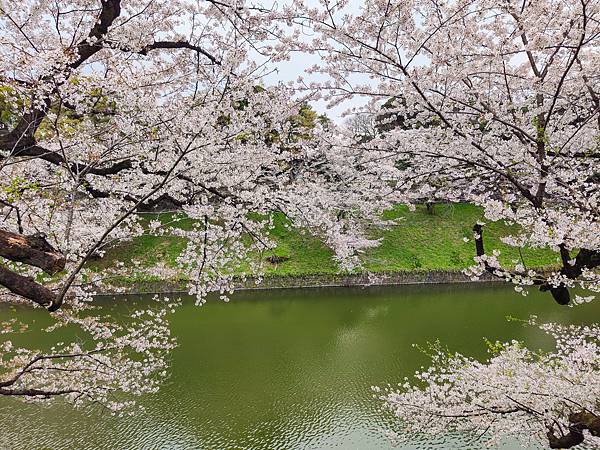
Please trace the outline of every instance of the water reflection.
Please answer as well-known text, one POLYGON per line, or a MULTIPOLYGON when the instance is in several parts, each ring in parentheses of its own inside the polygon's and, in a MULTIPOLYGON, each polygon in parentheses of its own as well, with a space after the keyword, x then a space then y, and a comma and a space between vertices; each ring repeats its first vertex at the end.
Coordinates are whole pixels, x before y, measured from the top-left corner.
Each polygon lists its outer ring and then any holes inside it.
MULTIPOLYGON (((439 339, 454 350, 480 357, 486 356, 482 336, 495 340, 523 339, 533 346, 547 348, 550 343, 542 333, 504 319, 508 315, 525 318, 533 312, 543 320, 579 323, 593 320, 600 311, 600 302, 573 308, 558 307, 548 296, 536 294, 523 298, 506 286, 452 286, 400 287, 361 289, 320 289, 240 292, 229 304, 211 302, 201 309, 187 303, 173 316, 173 330, 181 344, 173 355, 172 378, 159 393, 140 399, 147 412, 131 418, 115 419, 98 410, 75 411, 60 405, 45 408, 0 398, 0 419, 5 426, 0 441, 0 448, 105 449, 280 449, 310 448, 375 449, 393 448, 384 431, 397 426, 391 417, 381 411, 371 397, 370 386, 399 381, 428 361, 411 345, 439 339)), ((447 436, 434 443, 415 440, 411 448, 479 448, 477 444, 460 437, 447 436)), ((110 300, 118 311, 128 311, 134 298, 110 300)), ((41 339, 32 333, 26 339, 41 339)))

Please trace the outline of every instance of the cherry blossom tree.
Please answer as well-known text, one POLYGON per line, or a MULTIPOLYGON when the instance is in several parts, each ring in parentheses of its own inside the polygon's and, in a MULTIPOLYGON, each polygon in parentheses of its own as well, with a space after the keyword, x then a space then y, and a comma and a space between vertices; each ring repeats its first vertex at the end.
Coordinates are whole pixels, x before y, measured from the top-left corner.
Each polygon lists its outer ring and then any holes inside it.
POLYGON ((398 176, 396 187, 409 200, 434 196, 451 201, 467 201, 484 206, 486 220, 518 224, 520 232, 503 240, 517 247, 549 247, 560 253, 560 269, 550 274, 540 274, 519 260, 514 268, 502 268, 496 254, 484 249, 484 223, 473 224, 478 264, 475 276, 487 270, 520 286, 536 285, 551 292, 556 301, 564 305, 571 301, 569 289, 577 284, 598 291, 598 276, 592 270, 600 264, 598 216, 599 98, 597 90, 599 49, 599 1, 586 0, 566 3, 554 1, 518 2, 465 1, 451 2, 426 2, 417 0, 405 2, 364 1, 357 13, 348 8, 350 3, 322 1, 317 8, 297 1, 284 12, 296 29, 280 46, 318 54, 323 61, 312 68, 312 72, 326 77, 324 81, 305 81, 303 87, 317 89, 333 105, 358 96, 368 99, 367 111, 381 110, 387 121, 381 124, 385 132, 363 145, 364 151, 380 152, 381 161, 407 168, 398 176), (313 29, 314 37, 300 38, 302 29, 313 29))
POLYGON ((538 326, 556 340, 556 351, 547 353, 530 351, 520 342, 498 343, 490 345, 491 359, 485 363, 457 354, 453 354, 437 345, 432 348, 433 367, 416 374, 419 386, 411 385, 408 379, 399 388, 374 389, 406 426, 398 440, 411 440, 415 434, 431 435, 453 431, 468 433, 476 440, 487 441, 489 445, 497 444, 501 438, 508 435, 516 437, 526 445, 537 444, 546 440, 551 448, 570 448, 585 442, 593 447, 600 444, 600 419, 597 412, 600 395, 600 373, 598 369, 600 338, 598 327, 549 325, 538 326))
MULTIPOLYGON (((504 221, 519 230, 502 241, 516 247, 550 248, 558 253, 558 268, 549 272, 529 267, 523 258, 505 267, 498 261, 499 250, 484 248, 484 221, 472 225, 476 265, 469 272, 475 279, 487 271, 514 284, 521 293, 532 285, 549 292, 561 306, 591 300, 591 296, 570 295, 573 286, 598 293, 600 257, 600 108, 598 86, 600 75, 600 3, 596 0, 557 1, 553 0, 515 1, 462 0, 454 1, 409 1, 366 0, 359 6, 347 1, 296 2, 284 11, 292 30, 280 46, 318 55, 323 62, 310 69, 316 78, 303 80, 299 88, 316 90, 333 106, 358 97, 367 99, 366 112, 380 111, 380 133, 369 140, 347 144, 380 155, 380 164, 398 168, 396 180, 389 180, 407 201, 431 198, 474 203, 483 207, 485 221, 504 221)), ((432 369, 419 374, 417 388, 407 384, 389 391, 382 397, 410 431, 423 432, 472 431, 495 440, 506 434, 542 439, 555 448, 569 448, 582 442, 587 435, 598 436, 599 407, 598 378, 598 326, 570 328, 544 326, 557 340, 557 352, 539 355, 514 342, 506 345, 485 364, 468 358, 435 353, 432 369)))
MULTIPOLYGON (((382 175, 377 164, 356 151, 328 145, 310 137, 326 132, 326 123, 297 120, 305 106, 284 87, 261 88, 261 78, 267 58, 265 42, 278 31, 273 12, 241 3, 137 0, 5 1, 0 6, 0 100, 3 127, 0 137, 0 201, 3 213, 0 228, 0 297, 3 303, 19 303, 12 317, 2 322, 2 332, 7 338, 0 349, 0 394, 34 400, 62 397, 76 404, 96 403, 121 413, 131 404, 131 396, 155 391, 166 374, 168 352, 175 346, 166 317, 179 301, 163 299, 118 321, 108 309, 90 301, 96 290, 125 270, 123 264, 97 272, 87 263, 118 243, 145 234, 182 236, 188 244, 178 260, 179 270, 189 280, 188 289, 200 305, 212 291, 224 298, 232 291, 237 267, 252 260, 248 255, 272 247, 268 237, 273 211, 282 211, 295 223, 321 233, 335 250, 344 267, 352 267, 357 249, 374 244, 362 235, 359 223, 352 218, 360 211, 378 211, 390 203, 385 192, 373 189, 382 175), (13 342, 27 325, 18 312, 30 307, 45 308, 52 317, 46 349, 22 348, 13 342), (169 204, 181 212, 170 222, 142 221, 140 212, 169 204), (60 327, 80 330, 76 340, 57 343, 52 332, 60 327), (188 230, 176 226, 182 215, 194 223, 188 230), (361 173, 354 183, 348 181, 359 169, 361 173)), ((149 274, 162 275, 162 267, 148 269, 149 274)))

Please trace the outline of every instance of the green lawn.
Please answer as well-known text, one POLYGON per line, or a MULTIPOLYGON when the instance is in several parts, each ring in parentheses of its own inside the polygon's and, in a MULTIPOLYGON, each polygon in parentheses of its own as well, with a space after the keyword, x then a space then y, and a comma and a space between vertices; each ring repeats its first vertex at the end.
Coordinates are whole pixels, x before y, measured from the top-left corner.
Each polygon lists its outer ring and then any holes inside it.
MULTIPOLYGON (((481 208, 468 204, 435 205, 432 213, 420 205, 413 213, 405 206, 398 206, 384 215, 384 219, 397 222, 386 228, 372 226, 370 232, 373 238, 382 238, 381 245, 361 255, 365 269, 372 272, 387 272, 439 270, 460 270, 471 265, 475 250, 471 230, 473 226, 482 216, 481 208), (464 237, 469 238, 469 242, 464 242, 464 237)), ((295 228, 287 227, 285 218, 278 214, 275 218, 275 227, 270 236, 277 244, 277 248, 254 257, 263 259, 266 274, 273 276, 329 275, 337 273, 337 268, 332 258, 333 252, 316 237, 295 228), (265 258, 274 255, 290 258, 276 264, 268 263, 265 258)), ((150 267, 160 263, 175 268, 175 259, 186 245, 182 238, 143 236, 110 249, 102 259, 93 263, 94 267, 111 266, 116 259, 128 261, 137 260, 141 266, 150 267)), ((499 238, 515 230, 505 224, 495 223, 485 227, 485 243, 487 252, 497 249, 501 251, 501 261, 508 263, 521 258, 518 249, 504 245, 499 238)), ((527 267, 540 267, 557 264, 557 256, 552 251, 535 249, 522 249, 522 256, 527 267)), ((189 226, 189 219, 181 219, 176 225, 184 228, 189 226)), ((173 220, 173 216, 162 216, 161 221, 173 220)))
MULTIPOLYGON (((483 217, 481 208, 467 204, 435 205, 431 215, 423 205, 412 212, 405 206, 397 206, 394 210, 387 212, 384 218, 389 219, 401 218, 399 224, 384 230, 378 230, 373 234, 384 239, 378 248, 370 250, 365 256, 365 267, 373 272, 424 269, 460 270, 472 265, 475 248, 472 236, 473 225, 483 217), (470 242, 464 242, 464 238, 468 238, 470 242)), ((502 244, 500 238, 516 231, 516 227, 510 227, 502 223, 493 223, 484 227, 484 241, 487 254, 495 248, 501 251, 500 261, 509 265, 513 260, 520 260, 521 256, 518 249, 502 244)), ((537 249, 522 249, 522 254, 526 267, 539 267, 557 264, 557 255, 550 251, 537 249)))

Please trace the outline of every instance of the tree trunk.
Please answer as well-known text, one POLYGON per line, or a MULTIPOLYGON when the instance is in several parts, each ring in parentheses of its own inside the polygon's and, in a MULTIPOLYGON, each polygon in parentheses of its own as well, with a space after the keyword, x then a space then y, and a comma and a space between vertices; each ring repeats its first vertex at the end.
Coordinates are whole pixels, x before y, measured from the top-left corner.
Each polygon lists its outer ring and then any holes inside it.
POLYGON ((56 294, 52 291, 28 277, 25 277, 9 270, 0 264, 0 284, 13 293, 30 300, 44 307, 49 307, 56 300, 56 294))
MULTIPOLYGON (((51 275, 59 272, 65 268, 66 258, 57 250, 52 247, 42 235, 25 236, 0 229, 0 256, 14 262, 18 262, 39 268, 51 275)), ((0 284, 13 293, 30 300, 44 307, 51 307, 56 299, 56 293, 32 279, 19 274, 0 264, 0 284)))
POLYGON ((39 235, 26 236, 10 232, 4 230, 0 230, 0 256, 1 256, 11 261, 18 262, 37 267, 52 275, 64 269, 66 261, 64 256, 50 245, 43 236, 39 235))
POLYGON ((574 447, 584 442, 585 439, 584 430, 588 430, 592 436, 600 437, 600 417, 592 412, 586 411, 581 411, 583 412, 574 413, 569 416, 569 420, 570 424, 568 433, 561 435, 557 437, 553 428, 551 426, 547 433, 550 448, 557 449, 566 449, 574 447))

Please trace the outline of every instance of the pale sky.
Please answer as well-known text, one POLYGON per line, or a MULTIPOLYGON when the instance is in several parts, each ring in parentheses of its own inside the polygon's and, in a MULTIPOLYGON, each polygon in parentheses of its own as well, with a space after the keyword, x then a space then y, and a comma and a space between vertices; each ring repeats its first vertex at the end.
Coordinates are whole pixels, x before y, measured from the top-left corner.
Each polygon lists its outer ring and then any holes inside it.
MULTIPOLYGON (((265 77, 265 82, 267 85, 276 84, 279 82, 284 82, 295 81, 301 75, 307 79, 317 81, 325 77, 314 75, 307 76, 305 70, 321 60, 315 55, 310 55, 295 53, 289 61, 278 63, 276 67, 277 71, 265 77)), ((345 119, 340 116, 344 111, 352 107, 361 106, 365 102, 358 97, 354 100, 348 101, 333 108, 329 109, 324 101, 319 101, 311 102, 312 107, 319 113, 326 115, 335 122, 340 123, 345 119)))
MULTIPOLYGON (((309 82, 323 80, 323 76, 312 75, 308 76, 305 71, 311 66, 320 62, 320 58, 316 55, 311 55, 300 53, 294 53, 289 61, 280 62, 275 67, 277 72, 269 75, 264 78, 266 84, 271 85, 280 82, 286 83, 290 81, 296 81, 298 76, 302 76, 309 82)), ((349 108, 362 106, 366 101, 358 97, 354 100, 348 101, 333 108, 329 109, 324 101, 318 101, 310 103, 318 113, 325 114, 333 121, 339 123, 343 122, 342 113, 349 108)), ((351 1, 344 11, 351 13, 357 13, 360 9, 363 1, 351 1)), ((273 0, 259 0, 260 6, 271 8, 273 5, 273 0)), ((307 3, 312 6, 317 6, 318 1, 314 0, 308 0, 307 3)), ((289 0, 282 0, 274 4, 281 6, 289 2, 289 0)), ((357 80, 363 83, 367 83, 368 77, 361 78, 357 80)))

